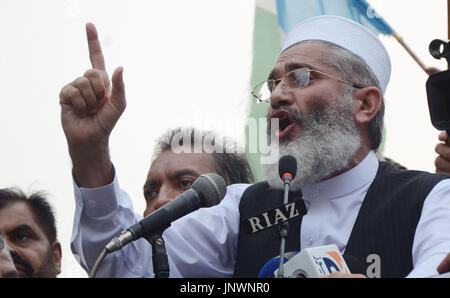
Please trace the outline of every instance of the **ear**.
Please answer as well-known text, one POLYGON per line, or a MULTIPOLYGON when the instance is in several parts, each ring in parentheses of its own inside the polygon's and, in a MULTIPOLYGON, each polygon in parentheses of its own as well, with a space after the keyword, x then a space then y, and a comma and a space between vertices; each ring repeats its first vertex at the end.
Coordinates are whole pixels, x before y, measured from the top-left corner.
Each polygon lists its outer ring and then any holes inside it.
POLYGON ((57 271, 57 275, 61 273, 61 267, 62 251, 60 242, 56 241, 55 241, 52 246, 52 250, 55 263, 57 271))
POLYGON ((383 96, 379 89, 375 87, 365 87, 367 88, 360 89, 355 92, 354 101, 355 99, 355 120, 357 124, 368 124, 374 117, 378 112, 381 106, 383 96))

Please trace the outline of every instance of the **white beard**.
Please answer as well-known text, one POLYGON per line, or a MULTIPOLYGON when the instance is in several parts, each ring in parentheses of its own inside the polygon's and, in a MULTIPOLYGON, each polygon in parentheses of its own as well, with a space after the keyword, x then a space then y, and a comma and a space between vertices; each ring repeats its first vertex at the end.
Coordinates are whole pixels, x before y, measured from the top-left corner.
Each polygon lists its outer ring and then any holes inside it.
MULTIPOLYGON (((354 121, 353 106, 351 92, 343 92, 339 97, 336 103, 330 106, 306 116, 303 116, 301 122, 302 131, 300 136, 293 140, 287 143, 281 142, 281 144, 275 142, 270 146, 279 146, 280 157, 286 155, 292 155, 297 161, 297 173, 290 185, 290 190, 295 191, 300 190, 302 186, 312 184, 323 180, 349 167, 352 158, 361 145, 361 137, 354 121)), ((262 167, 264 173, 271 188, 278 189, 284 189, 283 182, 279 176, 278 167, 278 162, 271 164, 263 164, 262 167)))

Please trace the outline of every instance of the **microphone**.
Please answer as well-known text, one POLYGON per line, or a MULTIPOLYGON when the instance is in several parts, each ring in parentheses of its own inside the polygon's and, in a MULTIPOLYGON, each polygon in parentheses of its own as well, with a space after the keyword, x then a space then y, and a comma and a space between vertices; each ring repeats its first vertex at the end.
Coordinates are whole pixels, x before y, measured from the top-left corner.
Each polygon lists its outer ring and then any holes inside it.
POLYGON ((211 207, 218 204, 222 200, 226 193, 226 184, 223 178, 217 174, 211 173, 199 175, 192 185, 190 189, 186 191, 162 207, 153 212, 136 224, 132 226, 110 241, 105 247, 108 253, 118 250, 129 243, 142 237, 157 233, 161 233, 170 226, 172 222, 202 207, 211 207))
MULTIPOLYGON (((265 264, 262 268, 259 273, 258 278, 271 278, 275 277, 274 272, 278 269, 280 260, 280 256, 278 256, 271 259, 267 262, 265 264)), ((294 257, 295 255, 299 253, 299 251, 289 251, 291 252, 286 252, 284 258, 284 263, 285 263, 294 257)))
MULTIPOLYGON (((336 271, 350 274, 350 271, 343 257, 335 244, 331 245, 310 248, 306 248, 286 262, 284 267, 286 276, 297 278, 316 278, 324 275, 328 275, 336 271)), ((275 270, 275 274, 277 274, 279 270, 275 270)))
MULTIPOLYGON (((284 155, 286 156, 281 157, 279 161, 279 174, 284 183, 284 202, 283 200, 284 205, 288 205, 289 190, 289 186, 291 182, 295 177, 297 170, 297 161, 293 156, 289 155, 284 155)), ((278 274, 277 277, 282 279, 284 276, 284 258, 285 242, 288 235, 289 223, 286 221, 282 223, 280 231, 280 235, 281 239, 280 244, 280 254, 278 274)))
POLYGON ((293 156, 289 155, 284 155, 286 156, 281 157, 279 161, 279 168, 278 166, 280 178, 282 179, 285 184, 289 184, 295 177, 297 170, 297 162, 295 158, 293 156))

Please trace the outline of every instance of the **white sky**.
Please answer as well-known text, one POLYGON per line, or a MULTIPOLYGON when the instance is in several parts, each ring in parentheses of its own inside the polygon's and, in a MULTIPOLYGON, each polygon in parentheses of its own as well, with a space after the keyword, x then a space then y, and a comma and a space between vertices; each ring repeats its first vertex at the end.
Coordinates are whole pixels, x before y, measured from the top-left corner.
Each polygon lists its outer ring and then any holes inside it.
MULTIPOLYGON (((45 190, 51 194, 50 199, 56 210, 60 240, 63 246, 63 265, 61 277, 86 277, 71 254, 70 245, 74 207, 70 160, 60 122, 59 92, 62 87, 84 73, 90 67, 84 28, 86 21, 94 22, 99 32, 109 73, 119 66, 124 66, 128 106, 112 134, 110 143, 111 153, 122 187, 131 195, 136 211, 142 213, 145 206, 141 191, 149 166, 154 140, 167 128, 177 125, 191 125, 222 128, 243 127, 246 114, 251 70, 254 0, 167 0, 161 1, 135 0, 130 4, 123 1, 88 0, 0 0, 0 134, 2 141, 0 148, 0 187, 18 186, 26 191, 45 190)), ((435 148, 438 133, 430 123, 425 89, 426 75, 392 37, 381 37, 392 59, 392 76, 386 95, 386 129, 385 154, 409 168, 434 171, 435 148)), ((370 0, 371 4, 394 28, 426 64, 445 68, 447 64, 433 59, 428 52, 428 45, 434 38, 447 39, 446 1, 370 0)), ((233 130, 235 139, 243 136, 241 131, 233 130)))

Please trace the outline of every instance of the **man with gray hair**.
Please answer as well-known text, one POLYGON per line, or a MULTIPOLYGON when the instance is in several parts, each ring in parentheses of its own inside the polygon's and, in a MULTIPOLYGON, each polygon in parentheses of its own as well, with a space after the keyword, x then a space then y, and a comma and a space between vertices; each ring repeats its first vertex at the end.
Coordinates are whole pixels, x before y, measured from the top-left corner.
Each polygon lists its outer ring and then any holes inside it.
MULTIPOLYGON (((174 222, 164 233, 172 277, 257 277, 266 263, 280 254, 280 223, 289 221, 289 235, 285 244, 285 251, 297 251, 318 246, 335 244, 347 260, 353 259, 355 266, 348 264, 352 273, 360 273, 375 277, 425 277, 437 274, 436 269, 450 249, 450 235, 447 230, 450 225, 450 181, 447 176, 415 171, 403 171, 376 159, 375 150, 380 146, 384 108, 383 95, 388 84, 391 70, 389 57, 380 40, 363 26, 350 20, 333 16, 322 16, 309 19, 297 25, 289 34, 268 79, 255 87, 252 94, 261 102, 268 102, 268 120, 279 120, 279 129, 273 134, 278 139, 270 140, 273 147, 279 145, 280 155, 293 155, 297 162, 297 174, 291 184, 288 203, 296 203, 287 216, 278 212, 273 219, 270 211, 283 205, 283 185, 279 178, 278 164, 265 166, 267 181, 251 185, 241 184, 229 186, 225 197, 218 206, 200 209, 174 222), (248 220, 261 215, 258 231, 247 230, 248 220), (379 262, 376 272, 369 272, 364 268, 374 255, 379 262)), ((129 212, 130 199, 121 194, 108 154, 108 137, 126 103, 120 67, 112 76, 112 90, 99 92, 98 106, 83 89, 82 79, 75 84, 80 92, 70 92, 74 86, 67 87, 61 92, 62 120, 74 166, 74 177, 78 184, 75 189, 77 206, 82 206, 77 212, 74 242, 80 252, 100 252, 107 241, 136 222, 129 212), (104 206, 104 212, 88 208, 97 204, 104 206), (89 105, 98 110, 85 117, 89 105), (93 127, 94 123, 101 123, 103 130, 93 127), (109 104, 101 104, 104 93, 109 104), (89 182, 89 177, 95 178, 96 186, 89 182), (85 192, 77 186, 92 187, 85 192)), ((102 269, 107 272, 116 264, 126 264, 112 272, 116 276, 130 268, 146 267, 145 276, 152 276, 151 252, 125 246, 120 254, 111 255, 102 269)), ((94 70, 88 71, 89 76, 105 76, 103 59, 96 34, 89 38, 94 70)), ((95 256, 82 257, 87 268, 92 268, 95 256)))
MULTIPOLYGON (((75 195, 78 202, 75 214, 72 250, 79 257, 82 267, 89 271, 109 235, 116 236, 118 227, 125 226, 131 221, 137 222, 143 217, 133 212, 128 194, 118 188, 118 182, 109 156, 108 139, 112 129, 125 108, 125 94, 121 68, 117 69, 112 78, 112 86, 106 71, 97 33, 93 23, 86 26, 90 57, 93 69, 87 71, 83 76, 62 88, 60 96, 62 126, 66 135, 73 164, 75 195), (122 197, 121 201, 125 203, 125 208, 120 207, 116 216, 109 217, 116 223, 109 229, 104 225, 102 215, 110 211, 108 204, 96 204, 97 200, 103 201, 105 196, 122 197), (92 234, 84 232, 84 228, 91 225, 104 226, 103 236, 91 238, 92 234), (105 193, 91 192, 92 188, 105 187, 105 193), (84 198, 90 197, 90 192, 96 199, 83 202, 84 198), (109 193, 111 186, 120 193, 109 193), (86 206, 90 210, 87 213, 83 211, 86 206), (81 217, 87 224, 79 221, 81 217), (91 244, 96 248, 90 249, 91 244)), ((201 174, 216 173, 223 177, 227 185, 234 184, 248 184, 254 181, 248 161, 235 142, 224 138, 213 132, 190 128, 176 128, 168 131, 157 140, 150 168, 143 189, 146 205, 144 216, 148 215, 190 188, 192 184, 201 174)), ((144 262, 134 262, 151 254, 151 247, 144 241, 137 241, 128 247, 130 251, 125 261, 114 262, 117 255, 107 259, 100 269, 98 276, 115 277, 140 277, 152 275, 152 267, 144 262)))
POLYGON ((199 129, 184 127, 169 130, 159 137, 153 150, 152 162, 143 188, 146 204, 145 217, 173 199, 191 187, 192 183, 202 174, 209 173, 216 173, 224 178, 226 185, 241 183, 250 184, 253 180, 251 169, 245 154, 239 153, 240 150, 235 142, 229 139, 225 139, 212 131, 204 131, 199 129))

